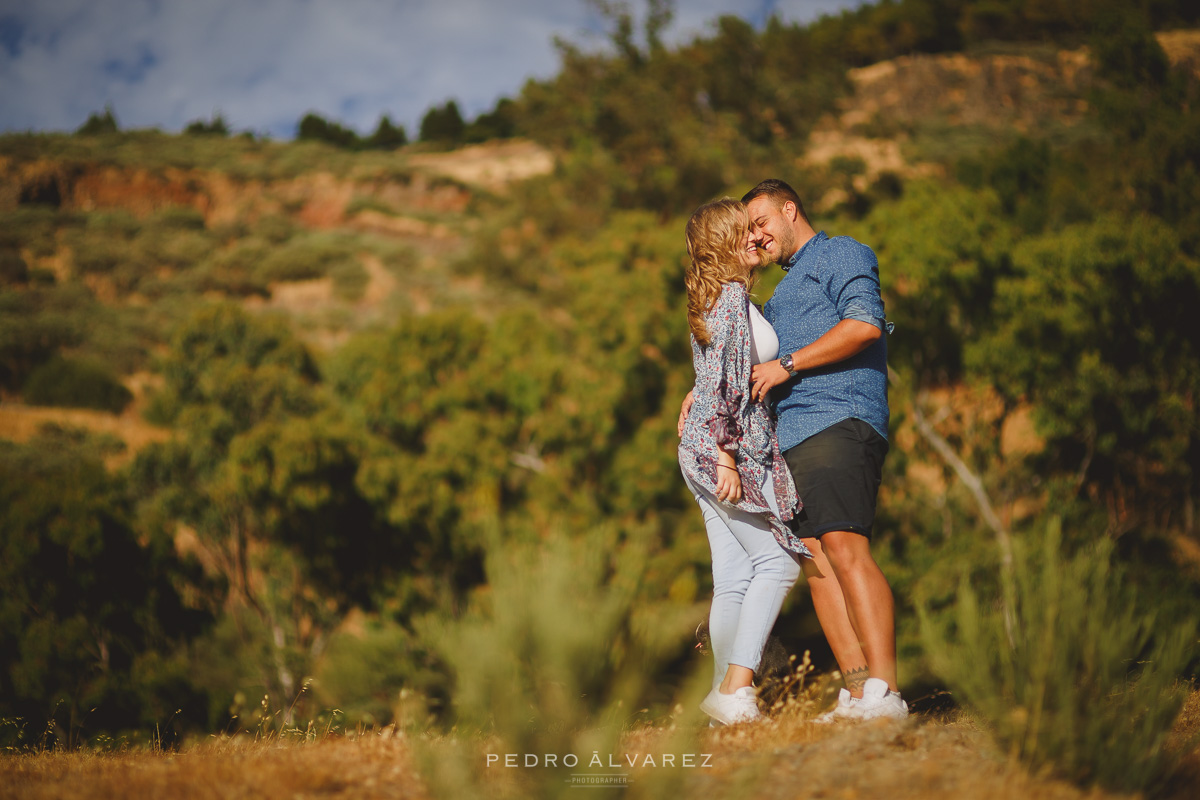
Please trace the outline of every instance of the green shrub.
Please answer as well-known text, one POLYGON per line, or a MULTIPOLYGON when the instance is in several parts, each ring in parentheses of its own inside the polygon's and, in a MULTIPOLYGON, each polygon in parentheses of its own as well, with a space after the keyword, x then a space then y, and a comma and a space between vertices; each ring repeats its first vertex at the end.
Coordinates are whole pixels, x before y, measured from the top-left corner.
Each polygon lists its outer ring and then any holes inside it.
POLYGON ((141 260, 149 265, 170 267, 176 269, 187 269, 204 260, 216 248, 213 239, 204 232, 187 229, 154 227, 145 229, 137 238, 137 249, 141 260))
POLYGON ((168 281, 163 281, 141 289, 148 296, 160 297, 170 294, 187 295, 200 295, 212 292, 232 297, 248 297, 255 296, 265 298, 270 296, 270 292, 265 281, 255 275, 233 267, 223 260, 210 260, 168 281))
POLYGON ((979 712, 1013 754, 1032 767, 1051 766, 1069 779, 1121 791, 1150 789, 1170 772, 1172 754, 1164 748, 1186 693, 1179 680, 1194 650, 1197 632, 1196 620, 1169 619, 1137 594, 1114 559, 1112 542, 1105 537, 1068 558, 1063 555, 1060 522, 1052 519, 1038 548, 1017 547, 1011 575, 996 592, 980 591, 968 574, 963 576, 954 608, 936 617, 928 604, 918 604, 922 633, 933 668, 967 704, 979 712))
POLYGON ((260 265, 258 273, 261 278, 268 281, 298 281, 324 277, 347 263, 356 264, 352 239, 328 234, 313 234, 306 236, 293 238, 283 247, 273 248, 260 265))
POLYGON ((134 244, 140 225, 137 219, 123 211, 88 214, 83 228, 68 230, 65 240, 71 249, 75 269, 82 274, 97 274, 109 276, 120 289, 132 289, 149 270, 142 259, 142 254, 134 244))
POLYGON ((132 248, 115 241, 90 240, 75 249, 74 264, 79 274, 114 275, 124 265, 135 258, 132 248))
POLYGON ((85 216, 84 227, 87 232, 100 238, 130 240, 137 234, 141 227, 139 220, 126 210, 96 211, 85 216))
POLYGON ((25 283, 29 278, 29 270, 27 264, 16 250, 0 249, 0 284, 18 284, 25 283))
POLYGON ((12 390, 20 387, 34 369, 48 360, 62 347, 79 347, 96 321, 97 304, 86 288, 78 285, 29 288, 21 291, 0 290, 0 385, 12 390))
MULTIPOLYGON (((677 651, 691 628, 664 606, 638 605, 637 596, 647 555, 635 536, 623 546, 613 531, 600 529, 574 537, 556 532, 539 543, 493 542, 487 564, 489 591, 479 594, 472 610, 457 621, 428 620, 420 632, 452 670, 455 677, 454 702, 460 733, 480 732, 498 737, 488 745, 492 752, 534 754, 578 754, 582 770, 590 753, 616 753, 621 732, 638 715, 657 666, 677 651)), ((471 742, 463 742, 457 755, 444 745, 424 752, 427 776, 449 796, 496 796, 498 776, 471 742)), ((571 768, 560 763, 555 767, 523 770, 507 788, 519 797, 574 796, 567 779, 571 768)), ((701 676, 684 693, 698 693, 701 676)), ((682 702, 693 708, 700 699, 689 697, 682 702)), ((680 735, 699 729, 686 724, 680 735)))
POLYGON ((37 368, 31 373, 23 388, 23 395, 26 402, 35 405, 93 408, 120 414, 132 399, 132 394, 106 366, 90 360, 55 357, 37 368))
POLYGON ((425 663, 429 660, 410 632, 392 621, 368 618, 361 631, 335 633, 330 637, 329 644, 315 668, 315 692, 321 707, 334 707, 342 709, 349 724, 377 725, 391 720, 402 726, 426 724, 428 720, 424 699, 445 682, 445 673, 433 670, 425 663), (416 714, 407 714, 404 701, 413 696, 416 714))
POLYGON ((150 218, 149 223, 168 228, 190 230, 203 231, 206 225, 203 213, 193 207, 172 205, 159 210, 150 218))
POLYGON ((43 257, 53 255, 58 246, 56 239, 58 228, 73 224, 78 224, 79 220, 74 214, 61 212, 54 208, 40 205, 19 206, 11 211, 0 212, 0 248, 27 249, 34 257, 43 257))
POLYGON ((338 261, 330 270, 329 275, 333 280, 335 292, 339 298, 352 302, 361 299, 369 281, 369 275, 361 264, 356 261, 338 261))
POLYGON ((252 229, 255 236, 276 245, 282 244, 290 239, 296 233, 297 227, 293 221, 285 216, 276 214, 262 217, 253 225, 252 229))

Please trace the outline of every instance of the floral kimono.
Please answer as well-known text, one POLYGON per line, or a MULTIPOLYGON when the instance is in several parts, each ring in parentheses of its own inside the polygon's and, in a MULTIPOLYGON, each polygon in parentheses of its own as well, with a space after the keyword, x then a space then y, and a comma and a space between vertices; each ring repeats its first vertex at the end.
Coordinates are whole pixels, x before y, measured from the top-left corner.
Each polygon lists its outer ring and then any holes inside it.
POLYGON ((812 555, 786 523, 802 508, 790 471, 779 450, 772 414, 764 402, 751 400, 751 342, 748 292, 741 283, 732 282, 725 285, 714 307, 704 317, 711 341, 704 348, 692 337, 693 360, 696 376, 693 392, 694 403, 687 417, 678 451, 679 463, 689 479, 715 495, 718 450, 733 452, 742 485, 742 499, 735 507, 748 512, 763 515, 779 544, 787 550, 806 556, 812 555), (761 490, 767 468, 771 469, 776 499, 782 516, 774 516, 761 490))

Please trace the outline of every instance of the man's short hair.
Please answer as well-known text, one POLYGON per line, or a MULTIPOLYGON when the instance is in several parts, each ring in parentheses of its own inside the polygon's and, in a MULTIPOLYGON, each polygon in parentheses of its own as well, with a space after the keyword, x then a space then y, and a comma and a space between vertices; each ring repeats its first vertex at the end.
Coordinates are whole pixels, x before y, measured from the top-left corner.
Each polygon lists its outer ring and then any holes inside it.
POLYGON ((781 180, 772 178, 761 182, 742 197, 742 202, 746 204, 759 197, 765 196, 771 199, 777 208, 781 208, 785 202, 790 201, 794 203, 800 215, 806 222, 810 222, 802 203, 796 191, 788 184, 781 180))

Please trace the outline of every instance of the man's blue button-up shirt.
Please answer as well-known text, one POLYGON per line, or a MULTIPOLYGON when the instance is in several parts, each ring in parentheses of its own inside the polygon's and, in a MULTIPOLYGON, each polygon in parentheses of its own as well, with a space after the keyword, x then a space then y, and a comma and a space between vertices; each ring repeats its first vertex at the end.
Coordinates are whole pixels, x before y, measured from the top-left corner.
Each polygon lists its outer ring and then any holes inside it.
MULTIPOLYGON (((793 353, 817 340, 843 319, 857 319, 887 330, 879 280, 878 262, 873 250, 849 237, 830 238, 820 231, 788 261, 787 273, 764 308, 764 315, 778 334, 781 354, 793 353)), ((889 414, 887 395, 886 335, 882 336, 863 351, 850 358, 823 368, 804 372, 775 391, 777 397, 787 390, 777 403, 779 447, 785 451, 834 424, 849 418, 861 419, 887 439, 889 414)))

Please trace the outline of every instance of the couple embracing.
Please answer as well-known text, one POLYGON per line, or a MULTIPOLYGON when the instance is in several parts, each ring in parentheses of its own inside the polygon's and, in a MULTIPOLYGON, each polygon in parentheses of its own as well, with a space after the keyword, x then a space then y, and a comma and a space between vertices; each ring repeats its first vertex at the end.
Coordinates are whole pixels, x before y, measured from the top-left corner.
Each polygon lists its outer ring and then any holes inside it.
POLYGON ((708 626, 716 665, 712 689, 700 708, 724 725, 759 718, 753 682, 767 639, 788 591, 804 572, 819 620, 845 681, 836 706, 817 721, 907 717, 908 710, 897 689, 893 596, 869 549, 888 430, 885 320, 876 258, 871 249, 847 237, 830 238, 812 228, 797 193, 783 181, 767 179, 738 201, 728 197, 699 207, 687 224, 687 299, 696 381, 681 410, 679 460, 684 477, 703 514, 712 554, 714 593, 708 626), (767 262, 777 263, 787 272, 761 313, 750 300, 749 291, 767 262))

